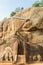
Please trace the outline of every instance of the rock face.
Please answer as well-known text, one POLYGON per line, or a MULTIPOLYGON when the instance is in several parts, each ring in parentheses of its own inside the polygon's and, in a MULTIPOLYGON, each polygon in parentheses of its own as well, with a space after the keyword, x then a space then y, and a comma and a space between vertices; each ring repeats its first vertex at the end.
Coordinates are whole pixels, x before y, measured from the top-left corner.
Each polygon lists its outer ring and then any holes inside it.
POLYGON ((26 10, 25 10, 22 12, 18 14, 17 14, 14 16, 5 20, 2 21, 4 22, 0 22, 0 61, 4 61, 2 60, 9 61, 15 61, 13 62, 17 61, 18 56, 17 58, 17 56, 23 54, 21 55, 25 55, 26 59, 26 62, 28 62, 32 61, 30 62, 34 61, 32 62, 37 61, 35 62, 39 61, 37 62, 43 61, 43 7, 36 7, 34 8, 30 8, 26 10))

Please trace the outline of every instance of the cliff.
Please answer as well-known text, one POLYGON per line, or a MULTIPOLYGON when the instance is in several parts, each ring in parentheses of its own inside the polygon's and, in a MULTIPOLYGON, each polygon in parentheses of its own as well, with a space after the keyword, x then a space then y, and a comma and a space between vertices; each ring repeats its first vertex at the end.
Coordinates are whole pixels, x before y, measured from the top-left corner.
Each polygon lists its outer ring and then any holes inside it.
POLYGON ((26 55, 26 59, 29 54, 29 59, 28 57, 29 61, 35 61, 35 60, 40 62, 41 61, 43 60, 43 51, 42 53, 43 49, 43 7, 37 7, 33 8, 30 8, 23 11, 19 13, 12 17, 5 20, 2 21, 4 22, 0 22, 0 60, 3 60, 4 55, 6 60, 7 59, 8 61, 8 53, 9 55, 10 61, 12 56, 14 61, 15 59, 15 55, 17 55, 18 45, 19 44, 20 45, 19 48, 19 53, 22 54, 26 55), (29 48, 31 49, 33 50, 29 50, 29 48))

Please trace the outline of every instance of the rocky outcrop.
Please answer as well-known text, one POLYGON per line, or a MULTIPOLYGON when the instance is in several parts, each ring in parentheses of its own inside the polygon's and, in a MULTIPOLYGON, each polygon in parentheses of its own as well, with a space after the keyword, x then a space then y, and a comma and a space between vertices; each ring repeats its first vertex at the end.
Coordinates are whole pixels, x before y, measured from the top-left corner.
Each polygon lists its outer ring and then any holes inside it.
POLYGON ((36 8, 31 8, 27 9, 20 13, 19 13, 12 17, 5 20, 2 21, 4 22, 0 22, 0 60, 2 60, 4 56, 6 59, 6 56, 7 56, 7 61, 9 57, 10 59, 12 57, 15 62, 17 60, 18 46, 19 45, 22 45, 22 49, 21 50, 21 46, 19 46, 19 52, 24 52, 22 53, 26 55, 26 60, 30 61, 28 62, 33 61, 38 61, 38 62, 43 60, 43 7, 34 7, 36 8), (8 49, 6 53, 6 49, 5 51, 6 48, 13 51, 11 53, 8 51, 8 49), (2 54, 3 52, 3 56, 2 54), (8 55, 5 54, 8 53, 6 54, 8 55))

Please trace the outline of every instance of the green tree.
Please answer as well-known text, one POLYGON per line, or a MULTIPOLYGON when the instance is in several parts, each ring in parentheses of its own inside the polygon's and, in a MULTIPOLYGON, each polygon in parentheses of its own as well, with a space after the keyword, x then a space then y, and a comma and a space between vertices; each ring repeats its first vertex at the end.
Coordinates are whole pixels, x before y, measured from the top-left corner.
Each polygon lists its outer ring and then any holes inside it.
POLYGON ((21 8, 19 7, 14 10, 16 11, 11 12, 10 16, 14 16, 16 14, 20 12, 25 8, 21 7, 21 8))
POLYGON ((17 12, 11 12, 10 16, 14 16, 16 13, 17 12))
POLYGON ((41 0, 40 5, 43 6, 43 0, 41 0))
POLYGON ((16 14, 17 13, 21 12, 24 8, 22 6, 21 8, 19 7, 15 9, 16 14))
POLYGON ((32 6, 35 7, 43 6, 43 0, 39 0, 35 2, 34 2, 32 6))
POLYGON ((39 7, 40 5, 40 1, 38 0, 39 1, 35 1, 32 6, 35 7, 39 7))
POLYGON ((40 6, 40 3, 38 2, 33 2, 35 3, 31 6, 36 7, 40 6))

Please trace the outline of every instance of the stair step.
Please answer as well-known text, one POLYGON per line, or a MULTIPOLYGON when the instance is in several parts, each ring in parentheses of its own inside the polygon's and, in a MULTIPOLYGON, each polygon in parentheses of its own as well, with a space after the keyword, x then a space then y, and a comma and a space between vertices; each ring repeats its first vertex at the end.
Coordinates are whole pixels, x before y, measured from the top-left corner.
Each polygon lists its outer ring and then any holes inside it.
POLYGON ((17 63, 21 64, 22 63, 26 63, 26 60, 25 55, 18 55, 18 62, 17 63))

